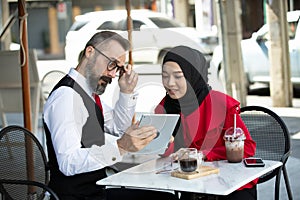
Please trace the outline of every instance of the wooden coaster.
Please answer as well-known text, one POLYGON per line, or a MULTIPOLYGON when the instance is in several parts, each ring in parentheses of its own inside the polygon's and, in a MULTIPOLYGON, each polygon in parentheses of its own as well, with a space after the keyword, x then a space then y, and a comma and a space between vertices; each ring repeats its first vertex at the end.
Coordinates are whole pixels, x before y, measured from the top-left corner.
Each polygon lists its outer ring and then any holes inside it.
POLYGON ((192 179, 200 177, 205 176, 212 174, 218 174, 219 172, 219 168, 212 167, 208 166, 201 166, 201 167, 196 170, 197 171, 191 172, 181 172, 177 170, 172 172, 171 171, 171 176, 175 177, 189 180, 192 179))

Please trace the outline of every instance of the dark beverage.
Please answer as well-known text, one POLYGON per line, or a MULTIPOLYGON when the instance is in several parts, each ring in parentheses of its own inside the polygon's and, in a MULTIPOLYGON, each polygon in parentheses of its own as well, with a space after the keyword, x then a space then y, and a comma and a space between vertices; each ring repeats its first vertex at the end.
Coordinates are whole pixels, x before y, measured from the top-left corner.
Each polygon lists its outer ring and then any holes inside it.
POLYGON ((181 170, 184 172, 192 172, 196 170, 197 168, 197 159, 193 158, 188 158, 186 159, 182 159, 179 161, 181 170))

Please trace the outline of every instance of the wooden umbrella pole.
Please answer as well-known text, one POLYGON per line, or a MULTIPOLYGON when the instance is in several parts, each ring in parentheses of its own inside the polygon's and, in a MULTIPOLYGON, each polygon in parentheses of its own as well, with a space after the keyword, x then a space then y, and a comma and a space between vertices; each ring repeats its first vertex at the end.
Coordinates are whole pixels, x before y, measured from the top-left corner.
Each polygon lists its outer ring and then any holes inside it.
MULTIPOLYGON (((31 114, 30 91, 30 85, 28 57, 28 51, 27 28, 27 15, 25 5, 25 0, 18 0, 19 23, 20 29, 20 56, 21 70, 22 84, 23 106, 23 111, 25 128, 32 131, 31 119, 31 114)), ((33 148, 32 143, 28 141, 28 138, 25 138, 26 156, 27 172, 27 176, 28 180, 34 181, 34 163, 33 148)), ((28 189, 29 194, 34 194, 35 189, 32 185, 28 189)))
POLYGON ((131 9, 130 0, 126 0, 126 4, 127 16, 127 23, 128 39, 130 44, 129 53, 129 64, 133 65, 132 52, 132 24, 131 13, 131 9))
POLYGON ((30 86, 29 69, 28 54, 28 50, 27 29, 27 15, 25 7, 25 0, 17 0, 19 1, 18 6, 19 14, 20 36, 20 56, 21 68, 22 86, 23 102, 23 106, 24 122, 25 126, 28 130, 32 131, 31 118, 31 113, 30 92, 30 86))
MULTIPOLYGON (((127 26, 128 36, 128 40, 130 44, 129 53, 129 59, 128 63, 132 65, 133 65, 132 50, 132 27, 131 10, 131 4, 130 0, 126 0, 127 19, 127 26)), ((136 119, 135 116, 136 118, 135 113, 132 119, 132 123, 135 123, 136 119)))

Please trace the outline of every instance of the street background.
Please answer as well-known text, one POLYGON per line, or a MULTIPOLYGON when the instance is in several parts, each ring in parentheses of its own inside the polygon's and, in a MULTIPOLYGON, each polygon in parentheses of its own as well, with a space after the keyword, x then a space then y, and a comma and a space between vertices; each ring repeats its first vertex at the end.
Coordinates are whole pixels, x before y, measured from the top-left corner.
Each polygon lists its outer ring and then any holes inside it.
MULTIPOLYGON (((38 49, 38 55, 40 59, 46 59, 43 66, 38 60, 39 75, 41 79, 48 71, 59 68, 63 72, 67 73, 69 69, 62 60, 52 60, 50 64, 44 56, 45 52, 47 57, 59 57, 59 59, 64 59, 65 36, 73 21, 74 16, 90 11, 123 8, 125 1, 112 1, 104 0, 99 3, 99 1, 89 0, 84 1, 74 0, 67 0, 61 1, 56 0, 52 1, 28 1, 28 36, 29 48, 38 49)), ((292 153, 287 163, 287 169, 293 193, 294 199, 300 199, 300 191, 298 186, 300 178, 299 168, 300 160, 300 102, 299 91, 294 92, 293 107, 283 108, 272 107, 272 101, 265 88, 259 87, 251 91, 247 98, 247 105, 258 105, 265 106, 276 112, 286 123, 291 135, 292 149, 292 153)), ((161 11, 167 14, 171 14, 175 19, 189 26, 193 26, 202 29, 208 27, 209 30, 217 24, 217 19, 215 15, 217 7, 212 3, 217 2, 227 2, 225 1, 203 0, 202 1, 178 0, 171 1, 172 5, 167 4, 168 0, 162 0, 158 1, 152 0, 143 0, 141 1, 132 1, 135 7, 140 8, 144 7, 153 10, 161 11), (194 2, 203 2, 201 9, 194 2)), ((259 0, 251 1, 241 0, 241 12, 232 12, 230 8, 228 14, 240 14, 241 19, 243 26, 241 27, 242 39, 249 38, 254 31, 258 30, 266 21, 267 13, 265 7, 266 3, 278 3, 281 1, 273 1, 259 0)), ((17 8, 19 1, 4 0, 0 0, 0 28, 5 24, 9 16, 17 8)), ((259 195, 259 199, 273 199, 274 195, 274 180, 258 186, 259 195)), ((18 22, 11 27, 11 35, 7 33, 5 44, 0 43, 0 49, 7 49, 11 41, 20 43, 18 38, 20 34, 18 22)), ((8 117, 9 124, 19 124, 23 126, 22 118, 22 114, 9 114, 8 117)), ((300 8, 299 1, 295 0, 287 0, 288 10, 295 10, 300 8)), ((282 180, 281 185, 280 199, 287 199, 284 182, 282 180)), ((38 135, 41 136, 43 132, 40 113, 39 122, 38 135)), ((228 20, 229 23, 233 24, 234 20, 228 20)), ((223 19, 227 16, 223 14, 223 19)), ((231 53, 235 57, 237 54, 231 53)), ((287 92, 283 88, 281 91, 287 92)), ((235 3, 238 1, 230 1, 235 3)), ((288 67, 284 63, 283 66, 288 67)))

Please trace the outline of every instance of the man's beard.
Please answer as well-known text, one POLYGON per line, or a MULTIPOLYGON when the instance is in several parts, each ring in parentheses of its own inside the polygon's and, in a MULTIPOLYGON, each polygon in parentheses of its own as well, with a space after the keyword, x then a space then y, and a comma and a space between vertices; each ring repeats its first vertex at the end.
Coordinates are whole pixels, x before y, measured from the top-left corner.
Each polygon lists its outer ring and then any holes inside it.
POLYGON ((107 86, 109 84, 112 82, 112 78, 105 76, 101 76, 99 79, 94 73, 90 73, 90 70, 87 74, 87 80, 90 86, 97 95, 100 95, 104 93, 107 86))
POLYGON ((98 81, 98 82, 95 92, 97 95, 100 95, 104 93, 107 86, 109 84, 112 82, 112 78, 105 76, 101 76, 99 80, 98 81))
POLYGON ((86 76, 87 81, 89 85, 92 89, 94 91, 96 90, 98 83, 98 79, 99 81, 100 76, 99 76, 94 72, 93 67, 94 67, 92 63, 88 63, 87 65, 86 76))
POLYGON ((92 62, 88 62, 87 65, 86 75, 87 81, 89 85, 96 94, 99 95, 103 94, 108 84, 109 84, 112 82, 112 78, 105 76, 97 76, 97 75, 94 70, 95 65, 94 67, 95 60, 92 62))

